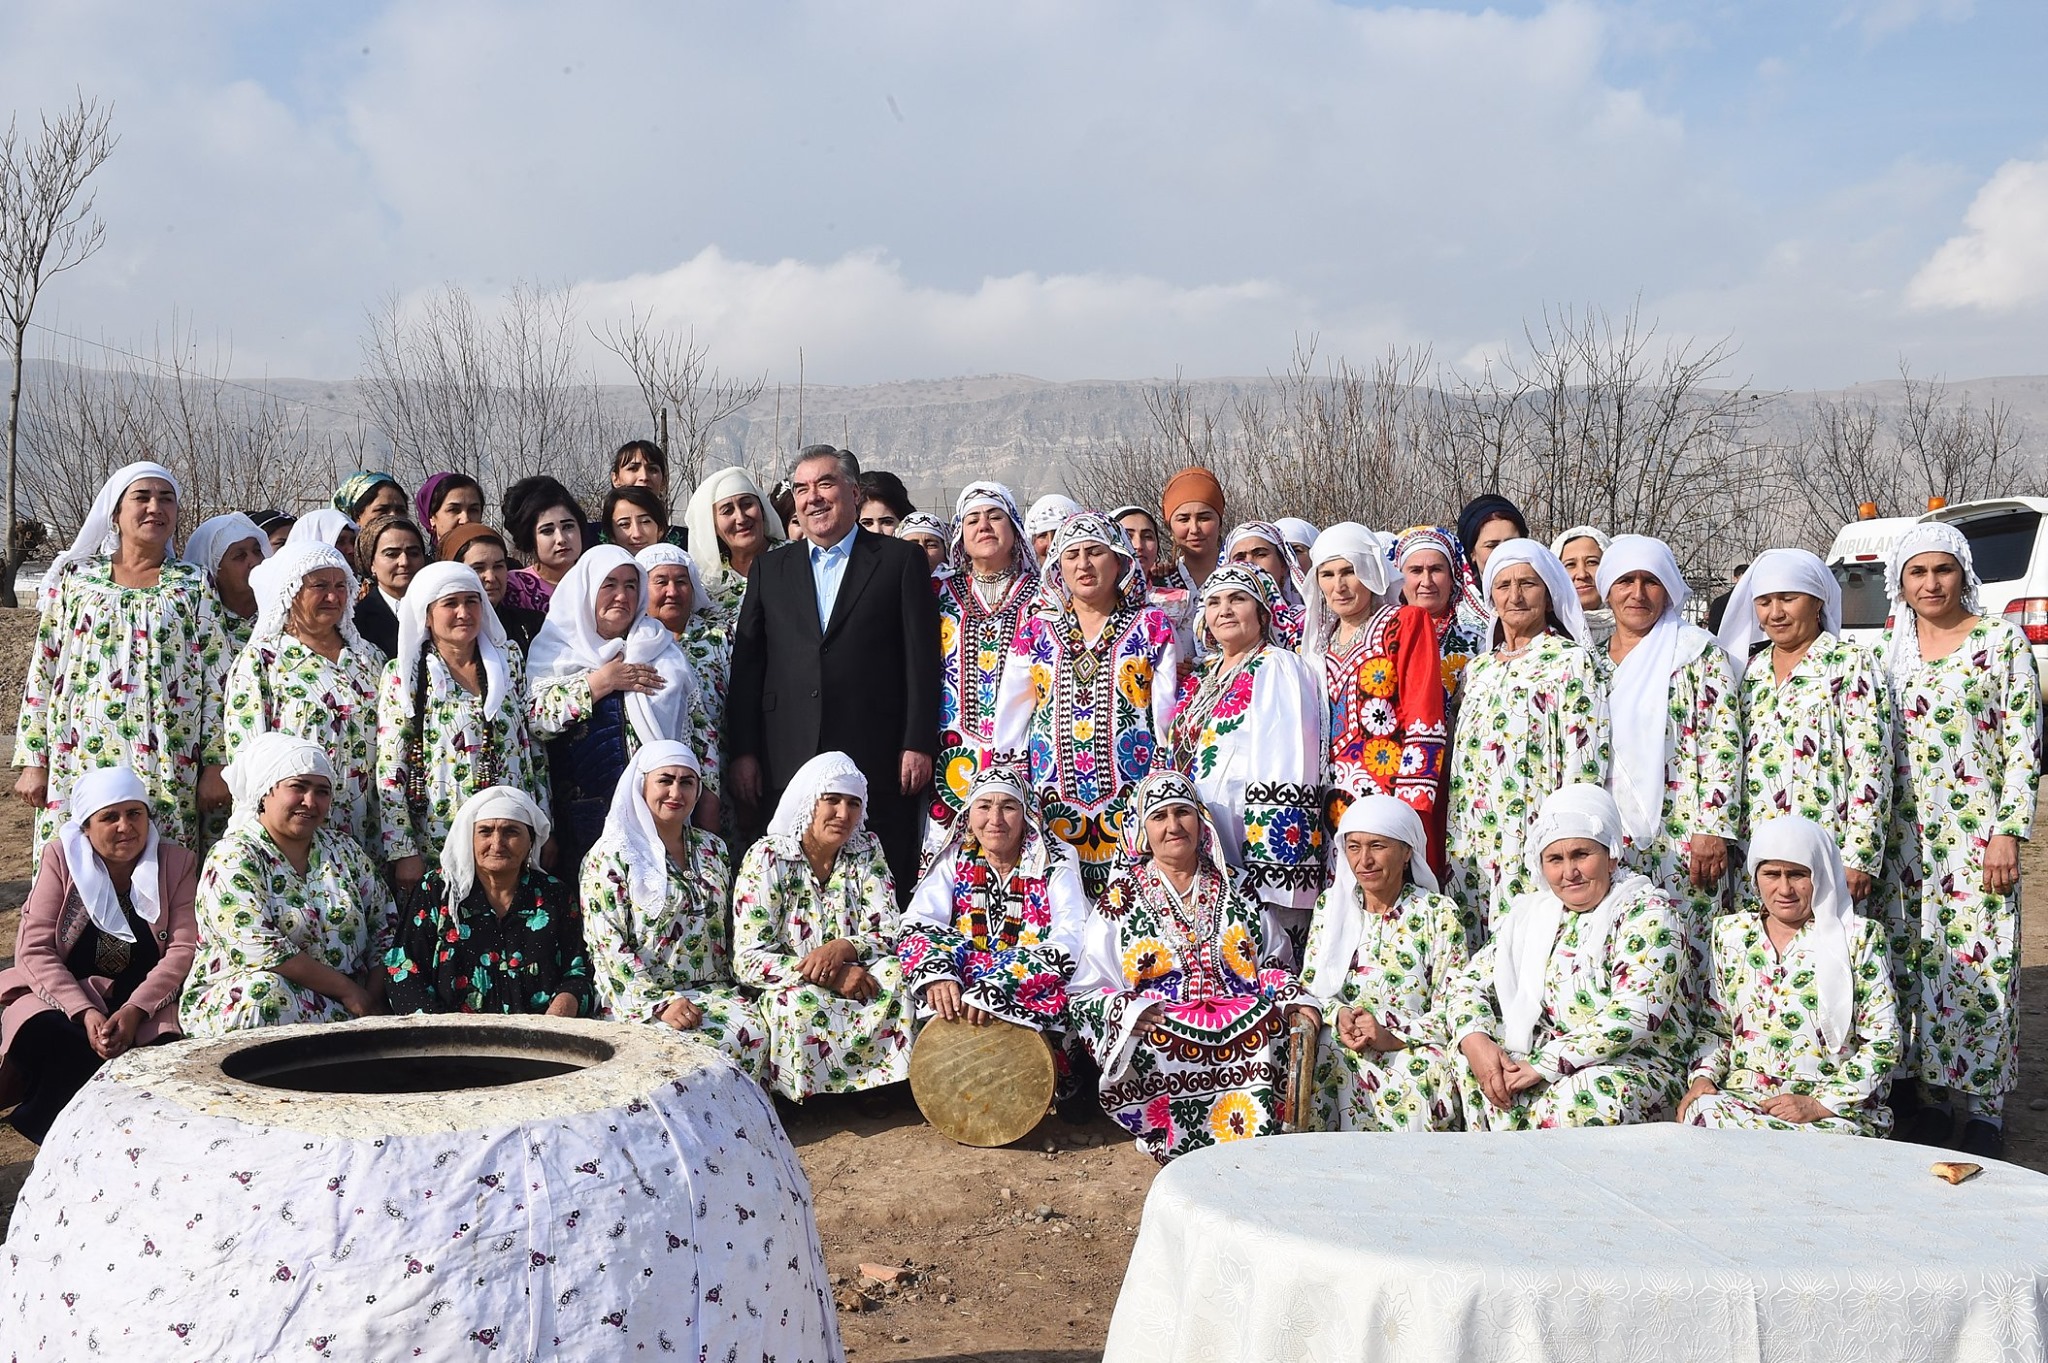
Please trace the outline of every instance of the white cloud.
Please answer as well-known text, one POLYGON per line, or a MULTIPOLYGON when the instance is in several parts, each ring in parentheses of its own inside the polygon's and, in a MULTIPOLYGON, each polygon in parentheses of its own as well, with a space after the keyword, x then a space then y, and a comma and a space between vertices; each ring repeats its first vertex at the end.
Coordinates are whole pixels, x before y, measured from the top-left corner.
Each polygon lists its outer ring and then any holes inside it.
POLYGON ((1974 0, 1849 0, 1841 9, 1837 22, 1842 25, 1856 27, 1867 41, 1873 41, 1907 29, 1926 19, 1954 23, 1969 18, 1975 9, 1974 0))
POLYGON ((2012 160, 2001 166, 1978 193, 1964 216, 1967 231, 1946 241, 1914 276, 1907 289, 1908 303, 1919 308, 1973 308, 1992 312, 2007 311, 2048 298, 2048 161, 2012 160))

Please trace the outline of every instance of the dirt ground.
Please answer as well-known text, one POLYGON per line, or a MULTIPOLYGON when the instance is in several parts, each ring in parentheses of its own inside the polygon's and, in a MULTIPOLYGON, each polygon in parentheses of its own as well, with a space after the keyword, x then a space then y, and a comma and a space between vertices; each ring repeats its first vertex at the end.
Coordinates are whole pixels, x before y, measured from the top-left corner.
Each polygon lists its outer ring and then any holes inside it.
MULTIPOLYGON (((840 1323, 848 1354, 854 1360, 949 1360, 953 1363, 1077 1363, 1098 1358, 1155 1167, 1104 1121, 1080 1129, 1051 1118, 1022 1143, 993 1151, 956 1146, 925 1125, 906 1091, 863 1098, 818 1100, 788 1118, 788 1130, 814 1188, 819 1228, 841 1306, 840 1323), (863 1275, 862 1265, 901 1271, 899 1282, 879 1286, 863 1275)), ((2024 1037, 2020 1088, 2007 1107, 2007 1159, 2048 1172, 2048 957, 2048 929, 2036 910, 2025 919, 2021 997, 2024 1037)), ((0 966, 10 960, 19 905, 25 895, 31 820, 19 803, 0 799, 0 966)), ((11 735, 31 624, 26 612, 0 611, 0 734, 11 735)), ((0 1125, 0 1233, 31 1165, 35 1149, 0 1125)), ((2048 902, 2048 853, 2037 843, 2025 852, 2025 877, 2033 898, 2048 902)))

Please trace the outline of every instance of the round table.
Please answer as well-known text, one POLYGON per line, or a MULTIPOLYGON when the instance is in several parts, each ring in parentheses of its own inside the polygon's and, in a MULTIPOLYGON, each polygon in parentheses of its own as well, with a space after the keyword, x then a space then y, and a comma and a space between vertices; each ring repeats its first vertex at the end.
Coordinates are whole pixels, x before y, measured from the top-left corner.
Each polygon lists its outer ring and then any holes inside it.
POLYGON ((1929 1174, 1930 1163, 1956 1155, 1926 1147, 1843 1136, 1711 1130, 1662 1125, 1511 1134, 1307 1134, 1230 1143, 1197 1151, 1168 1166, 1154 1182, 1109 1333, 1105 1363, 1339 1360, 1767 1360, 2042 1359, 2048 1356, 2048 1177, 1992 1160, 1976 1178, 1953 1186, 1929 1174))

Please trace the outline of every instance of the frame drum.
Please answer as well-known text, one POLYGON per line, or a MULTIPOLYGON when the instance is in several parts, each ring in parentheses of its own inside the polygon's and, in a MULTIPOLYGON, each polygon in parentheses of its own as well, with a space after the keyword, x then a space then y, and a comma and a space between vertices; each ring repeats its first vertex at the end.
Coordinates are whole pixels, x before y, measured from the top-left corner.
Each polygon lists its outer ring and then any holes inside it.
POLYGON ((912 1094, 922 1114, 935 1129, 960 1144, 982 1147, 1005 1146, 1028 1135, 1049 1112, 1055 1087, 1055 1064, 1050 1046, 1039 1032, 997 1019, 981 1026, 933 1017, 924 1024, 913 1046, 909 1080, 912 1094))

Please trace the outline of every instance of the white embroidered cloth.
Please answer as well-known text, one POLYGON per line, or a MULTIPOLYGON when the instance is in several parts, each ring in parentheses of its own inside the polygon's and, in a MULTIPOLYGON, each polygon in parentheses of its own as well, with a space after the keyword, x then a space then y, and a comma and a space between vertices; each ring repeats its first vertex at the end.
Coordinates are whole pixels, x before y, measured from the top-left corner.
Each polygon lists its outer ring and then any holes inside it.
POLYGON ((1841 1136, 1653 1126, 1505 1134, 1297 1134, 1204 1148, 1175 1162, 1155 1180, 1108 1336, 1105 1363, 1520 1360, 1953 1360, 2042 1359, 2048 1338, 2048 1177, 1997 1161, 1956 1187, 1929 1175, 1941 1150, 1841 1136))
MULTIPOLYGON (((104 1068, 60 1116, 21 1195, 0 1260, 0 1352, 25 1359, 239 1360, 244 1359, 838 1359, 842 1357, 806 1180, 763 1090, 715 1052, 674 1038, 665 1028, 551 1020, 543 1024, 625 1042, 618 1060, 579 1073, 452 1095, 305 1095, 228 1081, 197 1083, 186 1060, 217 1042, 136 1051, 104 1068)), ((445 1023, 532 1026, 540 1019, 463 1017, 445 1023)), ((265 1029, 262 1040, 320 1031, 317 1025, 265 1029)), ((388 1027, 420 1019, 382 1019, 327 1027, 388 1027)))

